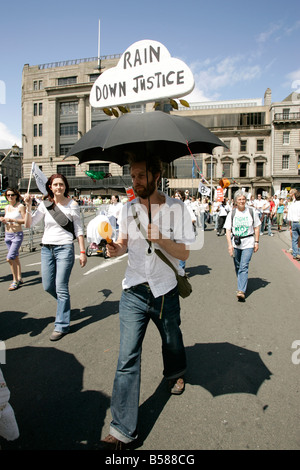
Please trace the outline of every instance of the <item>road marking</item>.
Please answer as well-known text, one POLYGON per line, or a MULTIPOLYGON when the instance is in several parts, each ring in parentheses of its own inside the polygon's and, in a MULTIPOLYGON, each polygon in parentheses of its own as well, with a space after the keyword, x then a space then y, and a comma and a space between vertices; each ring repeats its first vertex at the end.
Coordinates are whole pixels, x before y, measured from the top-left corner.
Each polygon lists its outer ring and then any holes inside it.
MULTIPOLYGON (((27 266, 30 266, 41 265, 41 260, 40 262, 29 264, 25 265, 27 266)), ((77 259, 81 256, 80 255, 75 254, 75 259, 77 259)))
POLYGON ((282 250, 284 253, 300 271, 300 261, 294 260, 291 254, 286 252, 285 248, 284 250, 283 248, 282 250))
POLYGON ((121 261, 123 258, 127 256, 127 253, 119 257, 112 259, 108 259, 104 261, 104 262, 84 273, 84 275, 87 275, 92 273, 96 271, 101 269, 106 268, 121 261))
MULTIPOLYGON (((117 258, 112 259, 108 259, 104 261, 104 262, 84 273, 84 275, 87 275, 92 273, 96 271, 101 269, 106 268, 121 261, 123 258, 127 256, 127 253, 117 258)), ((41 262, 37 262, 37 263, 28 264, 25 266, 30 266, 41 265, 41 262)), ((79 255, 75 255, 75 259, 77 259, 81 256, 79 255)))

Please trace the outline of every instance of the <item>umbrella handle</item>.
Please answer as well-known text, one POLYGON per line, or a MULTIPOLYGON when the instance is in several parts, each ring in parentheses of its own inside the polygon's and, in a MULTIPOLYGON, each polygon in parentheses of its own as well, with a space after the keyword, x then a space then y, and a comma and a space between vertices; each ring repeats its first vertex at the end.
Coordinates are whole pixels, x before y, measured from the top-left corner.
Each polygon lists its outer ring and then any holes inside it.
MULTIPOLYGON (((151 224, 152 217, 151 216, 151 212, 150 197, 148 199, 149 208, 148 206, 148 211, 149 223, 151 224)), ((151 244, 149 244, 148 249, 148 254, 151 254, 152 250, 151 251, 151 247, 152 243, 150 242, 151 244)))

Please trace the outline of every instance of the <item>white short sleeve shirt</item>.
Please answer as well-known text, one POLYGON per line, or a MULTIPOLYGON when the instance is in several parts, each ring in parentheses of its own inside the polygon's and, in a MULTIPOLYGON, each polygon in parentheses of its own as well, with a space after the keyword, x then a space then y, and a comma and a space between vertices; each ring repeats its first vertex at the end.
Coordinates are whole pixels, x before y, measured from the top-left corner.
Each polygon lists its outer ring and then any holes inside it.
MULTIPOLYGON (((119 228, 121 236, 127 236, 128 240, 128 264, 122 284, 123 289, 124 289, 143 283, 148 283, 155 298, 156 297, 162 296, 174 288, 177 284, 175 274, 170 267, 159 258, 154 252, 154 248, 160 249, 171 262, 180 274, 179 260, 171 256, 160 248, 157 244, 153 243, 151 254, 148 254, 148 243, 137 226, 136 222, 133 217, 132 206, 134 204, 140 223, 146 233, 149 221, 146 208, 139 201, 139 197, 128 203, 122 209, 119 220, 119 228)), ((165 203, 160 206, 158 211, 152 211, 152 223, 158 226, 162 235, 176 242, 188 245, 192 244, 195 240, 195 236, 190 215, 184 203, 180 200, 165 196, 165 203)))

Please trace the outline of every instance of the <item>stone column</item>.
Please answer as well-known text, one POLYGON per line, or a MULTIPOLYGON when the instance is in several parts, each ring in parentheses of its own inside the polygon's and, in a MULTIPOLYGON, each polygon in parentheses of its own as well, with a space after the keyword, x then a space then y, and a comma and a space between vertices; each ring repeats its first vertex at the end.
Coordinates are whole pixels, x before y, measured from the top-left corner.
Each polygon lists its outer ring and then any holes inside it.
POLYGON ((85 102, 85 98, 84 96, 80 96, 79 98, 78 107, 78 138, 82 137, 86 132, 86 117, 85 102))

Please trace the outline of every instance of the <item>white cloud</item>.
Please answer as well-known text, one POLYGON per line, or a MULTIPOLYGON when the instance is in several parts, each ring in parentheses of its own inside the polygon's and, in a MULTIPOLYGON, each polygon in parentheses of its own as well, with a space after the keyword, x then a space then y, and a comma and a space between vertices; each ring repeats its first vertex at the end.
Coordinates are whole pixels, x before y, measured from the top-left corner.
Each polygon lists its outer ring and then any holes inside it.
POLYGON ((264 43, 270 39, 276 33, 281 30, 282 26, 279 24, 271 24, 267 30, 259 34, 257 38, 257 42, 260 43, 264 43))
POLYGON ((292 92, 293 91, 297 91, 298 94, 300 91, 300 69, 298 69, 286 75, 286 76, 288 80, 285 84, 285 86, 290 88, 292 92))
POLYGON ((21 147, 22 143, 20 138, 13 134, 7 127, 4 123, 0 122, 0 148, 2 149, 6 149, 10 148, 15 144, 16 144, 21 147))
POLYGON ((205 101, 216 100, 218 99, 222 88, 231 87, 241 82, 248 82, 259 78, 261 74, 261 67, 257 64, 249 65, 242 56, 229 57, 231 56, 221 59, 207 60, 202 63, 196 62, 190 65, 195 81, 195 89, 187 98, 194 101, 205 101))

